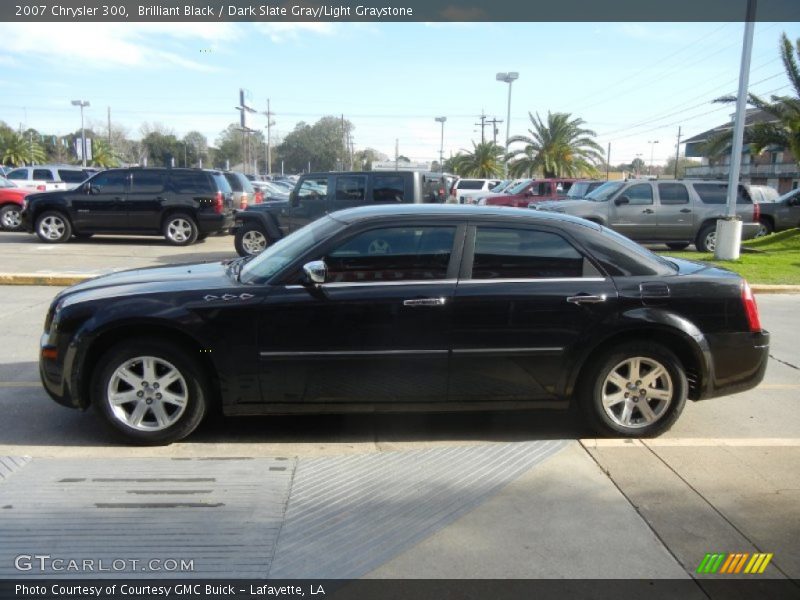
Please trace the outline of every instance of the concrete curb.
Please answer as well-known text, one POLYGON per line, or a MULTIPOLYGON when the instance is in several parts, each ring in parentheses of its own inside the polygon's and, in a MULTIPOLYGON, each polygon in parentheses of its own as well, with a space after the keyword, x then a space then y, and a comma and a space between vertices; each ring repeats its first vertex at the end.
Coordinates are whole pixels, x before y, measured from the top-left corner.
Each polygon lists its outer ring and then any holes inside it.
MULTIPOLYGON (((0 273, 0 285, 54 286, 70 286, 101 275, 64 275, 56 273, 0 273)), ((756 284, 751 283, 750 287, 755 294, 800 294, 800 285, 756 284)))

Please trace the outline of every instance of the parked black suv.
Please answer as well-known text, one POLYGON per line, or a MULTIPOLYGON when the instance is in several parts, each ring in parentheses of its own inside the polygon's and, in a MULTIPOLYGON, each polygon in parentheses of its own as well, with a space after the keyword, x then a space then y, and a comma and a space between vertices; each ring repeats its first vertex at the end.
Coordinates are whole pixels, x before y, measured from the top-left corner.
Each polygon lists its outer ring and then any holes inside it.
POLYGON ((230 229, 234 222, 233 197, 231 188, 221 172, 197 169, 126 168, 106 170, 97 174, 73 190, 28 195, 22 215, 24 229, 48 243, 67 242, 72 236, 87 237, 96 234, 162 235, 173 245, 188 245, 213 233, 230 229))
POLYGON ((367 204, 422 203, 442 202, 445 197, 440 175, 429 173, 405 171, 372 171, 368 172, 326 172, 305 174, 298 181, 288 200, 248 206, 246 210, 236 213, 235 247, 240 256, 258 254, 275 241, 328 213, 343 209, 367 204))

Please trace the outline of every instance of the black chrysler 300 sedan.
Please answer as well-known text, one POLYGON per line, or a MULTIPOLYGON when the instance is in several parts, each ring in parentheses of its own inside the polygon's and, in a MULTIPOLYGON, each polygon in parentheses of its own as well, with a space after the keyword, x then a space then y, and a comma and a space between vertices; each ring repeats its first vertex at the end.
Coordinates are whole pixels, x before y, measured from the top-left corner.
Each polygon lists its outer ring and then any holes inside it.
POLYGON ((351 209, 327 215, 267 248, 262 254, 229 262, 136 270, 96 278, 61 292, 50 306, 41 340, 40 377, 54 400, 69 407, 95 407, 113 427, 135 443, 163 444, 188 436, 215 404, 231 415, 378 410, 446 411, 569 406, 573 400, 600 433, 618 436, 651 436, 665 431, 676 421, 687 399, 697 400, 752 388, 761 381, 767 363, 769 335, 760 325, 756 304, 747 283, 734 273, 689 261, 660 258, 616 233, 587 221, 562 215, 503 208, 439 205, 384 205, 351 209))

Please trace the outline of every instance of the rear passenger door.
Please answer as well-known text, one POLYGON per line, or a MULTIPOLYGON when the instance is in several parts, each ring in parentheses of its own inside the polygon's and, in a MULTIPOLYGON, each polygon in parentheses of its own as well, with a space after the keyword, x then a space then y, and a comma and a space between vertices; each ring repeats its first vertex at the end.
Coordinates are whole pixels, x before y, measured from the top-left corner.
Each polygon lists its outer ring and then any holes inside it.
POLYGON ((165 201, 165 192, 167 181, 167 171, 150 169, 132 170, 129 195, 128 193, 126 204, 130 231, 160 231, 162 208, 165 201))
POLYGON ((659 239, 692 241, 694 237, 693 233, 694 217, 688 189, 684 183, 659 183, 657 187, 659 200, 657 211, 657 222, 659 239))

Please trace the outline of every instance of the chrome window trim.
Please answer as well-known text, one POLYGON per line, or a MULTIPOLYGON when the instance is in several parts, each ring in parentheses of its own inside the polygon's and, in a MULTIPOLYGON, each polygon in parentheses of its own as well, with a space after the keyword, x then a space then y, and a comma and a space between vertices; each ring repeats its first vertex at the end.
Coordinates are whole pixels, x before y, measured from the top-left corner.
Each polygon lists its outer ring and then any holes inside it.
MULTIPOLYGON (((410 285, 428 285, 455 284, 459 280, 454 279, 418 280, 384 281, 352 282, 334 282, 321 284, 321 287, 326 288, 330 287, 332 288, 362 286, 387 286, 410 285)), ((284 289, 301 289, 307 287, 302 285, 285 285, 284 289)))
POLYGON ((605 282, 609 279, 600 277, 576 277, 574 278, 523 278, 517 279, 511 278, 507 279, 503 278, 499 279, 465 279, 459 280, 458 284, 470 284, 503 283, 537 283, 552 282, 556 283, 571 282, 605 282))

